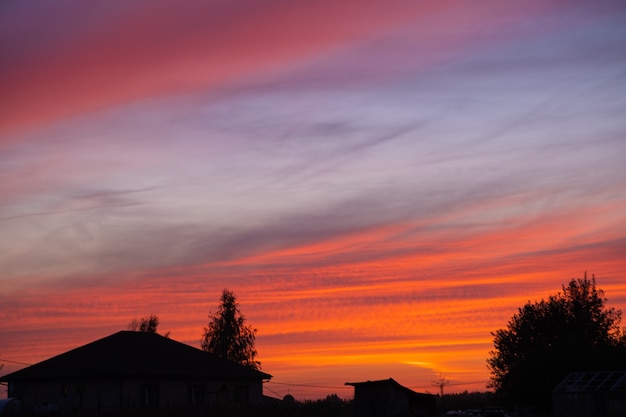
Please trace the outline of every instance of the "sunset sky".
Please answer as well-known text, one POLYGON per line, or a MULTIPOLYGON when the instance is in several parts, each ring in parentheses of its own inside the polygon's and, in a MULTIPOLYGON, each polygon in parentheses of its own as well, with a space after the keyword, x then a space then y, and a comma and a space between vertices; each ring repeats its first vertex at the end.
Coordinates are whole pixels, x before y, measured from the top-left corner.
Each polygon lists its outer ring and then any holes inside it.
POLYGON ((133 318, 156 313, 173 339, 198 347, 202 331, 224 288, 234 291, 249 324, 258 329, 256 345, 263 371, 274 376, 264 393, 281 397, 290 393, 298 399, 353 395, 343 383, 389 378, 422 392, 439 392, 431 383, 441 375, 451 383, 445 392, 486 390, 492 336, 523 304, 555 293, 572 278, 594 273, 611 306, 626 310, 626 9, 624 1, 581 1, 237 0, 111 0, 97 3, 77 0, 4 0, 0 5, 0 358, 4 374, 124 329, 133 318))

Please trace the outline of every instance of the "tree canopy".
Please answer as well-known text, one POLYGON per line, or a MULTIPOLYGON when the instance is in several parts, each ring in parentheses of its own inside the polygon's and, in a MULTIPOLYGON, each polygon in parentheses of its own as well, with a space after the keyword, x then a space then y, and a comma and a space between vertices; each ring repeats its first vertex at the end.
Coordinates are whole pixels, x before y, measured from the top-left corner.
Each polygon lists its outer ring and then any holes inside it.
POLYGON ((208 326, 204 328, 203 336, 201 342, 202 349, 234 362, 256 369, 260 369, 260 362, 256 361, 255 339, 257 330, 245 324, 245 317, 241 314, 234 293, 224 288, 220 301, 220 304, 217 311, 209 314, 209 321, 208 326))
POLYGON ((588 280, 586 272, 583 279, 573 279, 566 285, 562 285, 562 291, 544 300, 524 305, 509 321, 506 328, 492 332, 495 347, 487 361, 491 374, 491 386, 506 399, 520 405, 532 405, 542 409, 551 408, 551 391, 569 372, 591 370, 626 368, 626 339, 620 327, 621 311, 607 306, 603 290, 596 288, 595 276, 588 280))
POLYGON ((141 317, 138 319, 134 319, 130 322, 128 326, 128 330, 141 332, 156 333, 158 328, 159 322, 158 316, 154 314, 149 314, 151 315, 141 317))

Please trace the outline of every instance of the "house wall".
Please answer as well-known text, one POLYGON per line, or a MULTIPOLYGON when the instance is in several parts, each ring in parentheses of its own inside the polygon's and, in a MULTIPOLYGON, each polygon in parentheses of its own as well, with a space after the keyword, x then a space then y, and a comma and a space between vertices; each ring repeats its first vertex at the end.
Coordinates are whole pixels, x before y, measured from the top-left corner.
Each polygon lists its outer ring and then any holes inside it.
POLYGON ((432 416, 436 415, 436 400, 433 396, 424 394, 412 393, 406 389, 402 389, 390 384, 364 384, 355 386, 355 396, 354 401, 355 417, 389 417, 412 416, 432 416))
POLYGON ((389 415, 396 416, 410 416, 409 401, 408 393, 389 387, 390 395, 390 402, 387 407, 392 411, 389 415))
POLYGON ((46 408, 50 411, 93 411, 104 412, 122 409, 169 408, 202 408, 217 405, 259 403, 262 399, 262 382, 235 382, 188 380, 162 380, 146 379, 144 380, 38 382, 11 383, 10 395, 21 399, 26 407, 31 411, 46 408))
POLYGON ((585 391, 587 392, 567 393, 553 393, 553 414, 557 417, 621 417, 626 416, 626 397, 624 392, 619 392, 603 391, 599 392, 595 391, 585 391))
POLYGON ((387 397, 387 390, 376 389, 372 386, 365 385, 361 386, 355 386, 354 406, 355 410, 355 415, 358 417, 368 417, 379 416, 383 417, 387 415, 386 405, 388 400, 387 397))
POLYGON ((101 382, 85 381, 70 381, 58 382, 25 382, 13 384, 11 395, 21 399, 27 409, 33 411, 41 410, 56 411, 71 411, 75 410, 90 411, 97 411, 116 410, 120 408, 120 386, 118 381, 101 382))
POLYGON ((407 394, 388 385, 384 386, 366 385, 355 387, 355 397, 354 401, 355 405, 356 416, 361 417, 379 417, 406 416, 410 415, 408 396, 407 394))

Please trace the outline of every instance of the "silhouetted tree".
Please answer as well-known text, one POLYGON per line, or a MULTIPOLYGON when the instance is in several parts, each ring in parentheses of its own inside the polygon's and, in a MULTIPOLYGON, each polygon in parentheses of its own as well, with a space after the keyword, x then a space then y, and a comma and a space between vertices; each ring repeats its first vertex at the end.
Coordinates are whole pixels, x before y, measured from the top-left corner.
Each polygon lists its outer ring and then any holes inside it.
POLYGON ((616 369, 626 367, 626 340, 619 326, 622 311, 607 307, 603 291, 596 288, 595 276, 588 280, 586 272, 583 279, 571 279, 567 286, 562 286, 562 292, 552 295, 546 300, 525 304, 509 321, 506 329, 501 329, 491 334, 494 338, 494 349, 487 360, 491 375, 490 385, 507 400, 518 405, 532 405, 540 409, 549 410, 551 406, 551 391, 569 372, 589 370, 616 369))
POLYGON ((256 369, 260 369, 260 362, 255 360, 257 353, 255 349, 255 336, 257 330, 245 324, 245 317, 240 313, 234 293, 224 288, 220 301, 220 304, 216 313, 209 313, 210 320, 207 327, 205 327, 201 343, 202 349, 234 362, 256 369))
POLYGON ((128 330, 142 332, 157 333, 157 329, 159 324, 159 320, 157 315, 151 314, 150 315, 142 317, 138 319, 134 319, 130 322, 128 326, 128 330))

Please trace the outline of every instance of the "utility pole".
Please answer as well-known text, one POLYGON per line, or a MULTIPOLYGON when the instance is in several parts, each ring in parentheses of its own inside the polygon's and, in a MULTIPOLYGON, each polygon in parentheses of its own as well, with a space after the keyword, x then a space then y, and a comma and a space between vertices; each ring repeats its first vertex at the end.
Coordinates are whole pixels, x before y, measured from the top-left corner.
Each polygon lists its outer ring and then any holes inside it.
POLYGON ((433 386, 439 387, 440 392, 440 396, 443 397, 444 393, 444 386, 449 385, 451 381, 444 379, 441 372, 438 379, 432 381, 433 386))

